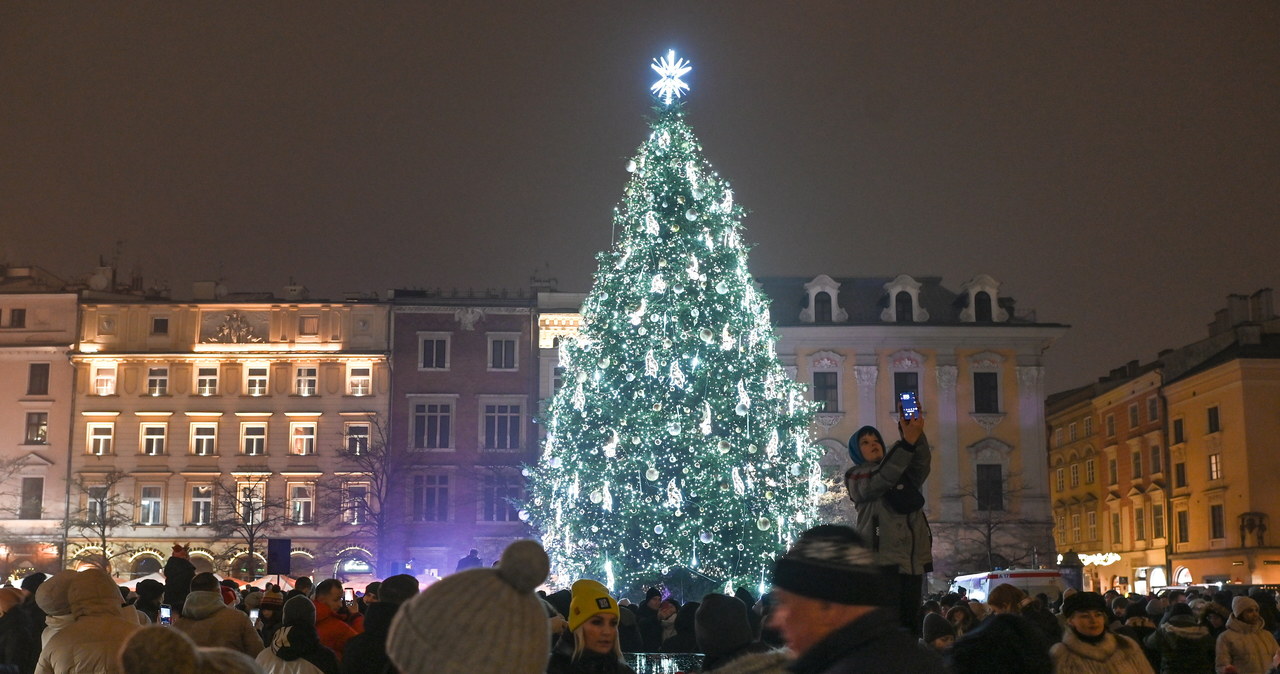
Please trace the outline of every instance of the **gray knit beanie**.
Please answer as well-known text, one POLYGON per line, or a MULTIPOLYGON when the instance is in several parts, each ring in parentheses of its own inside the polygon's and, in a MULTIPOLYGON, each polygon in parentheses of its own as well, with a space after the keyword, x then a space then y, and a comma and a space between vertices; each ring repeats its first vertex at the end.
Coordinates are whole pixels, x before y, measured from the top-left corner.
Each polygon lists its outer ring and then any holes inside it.
POLYGON ((698 647, 708 656, 717 656, 731 652, 751 643, 754 639, 745 604, 735 597, 712 593, 704 596, 696 611, 695 624, 695 634, 698 647))
POLYGON ((549 560, 541 545, 529 539, 513 542, 504 552, 497 567, 473 569, 453 574, 435 583, 401 606, 391 626, 387 642, 387 653, 401 674, 425 674, 429 672, 465 672, 477 674, 538 674, 545 671, 549 657, 550 632, 548 620, 534 589, 546 580, 549 570, 549 560))
POLYGON ((315 626, 316 622, 316 609, 312 600, 304 596, 298 595, 288 600, 285 604, 283 609, 282 622, 283 626, 305 625, 315 626))

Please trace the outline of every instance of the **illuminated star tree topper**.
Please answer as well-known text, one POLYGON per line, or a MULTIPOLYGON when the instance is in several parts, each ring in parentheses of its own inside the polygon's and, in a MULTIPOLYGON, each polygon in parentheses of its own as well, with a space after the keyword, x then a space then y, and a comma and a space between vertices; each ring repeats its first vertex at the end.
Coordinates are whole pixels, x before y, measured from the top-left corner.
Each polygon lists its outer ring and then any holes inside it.
POLYGON ((689 89, 688 85, 680 78, 689 73, 692 68, 684 58, 676 59, 674 50, 669 50, 668 54, 661 59, 655 58, 650 67, 660 76, 659 80, 652 85, 651 90, 666 105, 670 105, 674 99, 679 98, 689 89))

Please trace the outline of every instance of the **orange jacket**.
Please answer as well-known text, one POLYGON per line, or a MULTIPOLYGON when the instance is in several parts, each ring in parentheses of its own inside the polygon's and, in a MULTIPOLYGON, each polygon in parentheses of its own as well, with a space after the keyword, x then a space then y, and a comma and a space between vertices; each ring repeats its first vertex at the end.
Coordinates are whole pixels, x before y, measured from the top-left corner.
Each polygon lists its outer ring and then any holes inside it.
POLYGON ((341 661, 346 642, 352 637, 359 633, 363 632, 363 615, 357 614, 345 617, 332 611, 327 605, 313 600, 316 610, 316 629, 321 643, 332 650, 341 661))

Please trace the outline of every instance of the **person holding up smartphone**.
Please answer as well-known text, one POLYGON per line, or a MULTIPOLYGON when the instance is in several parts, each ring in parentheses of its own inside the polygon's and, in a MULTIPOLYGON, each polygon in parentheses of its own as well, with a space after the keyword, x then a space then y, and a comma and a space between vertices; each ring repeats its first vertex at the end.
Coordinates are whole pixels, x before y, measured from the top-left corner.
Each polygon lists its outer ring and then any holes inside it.
POLYGON ((931 532, 924 511, 923 487, 931 469, 931 453, 924 431, 923 411, 913 391, 909 397, 897 401, 899 440, 886 452, 884 439, 874 426, 863 426, 849 440, 849 452, 854 465, 845 473, 845 484, 856 509, 856 530, 870 543, 879 563, 896 567, 898 576, 898 611, 901 624, 915 634, 920 635, 922 626, 916 623, 917 611, 922 602, 923 576, 933 568, 931 532))

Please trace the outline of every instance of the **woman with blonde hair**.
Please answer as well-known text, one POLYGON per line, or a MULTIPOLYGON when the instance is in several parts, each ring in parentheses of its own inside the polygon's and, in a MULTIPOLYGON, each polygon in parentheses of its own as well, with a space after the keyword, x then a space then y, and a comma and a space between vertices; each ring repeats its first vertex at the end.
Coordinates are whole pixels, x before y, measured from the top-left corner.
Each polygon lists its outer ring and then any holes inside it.
POLYGON ((574 583, 571 589, 572 596, 567 623, 568 632, 563 633, 552 654, 547 669, 548 674, 634 674, 633 670, 623 661, 618 632, 620 609, 604 585, 594 580, 584 579, 574 583))

